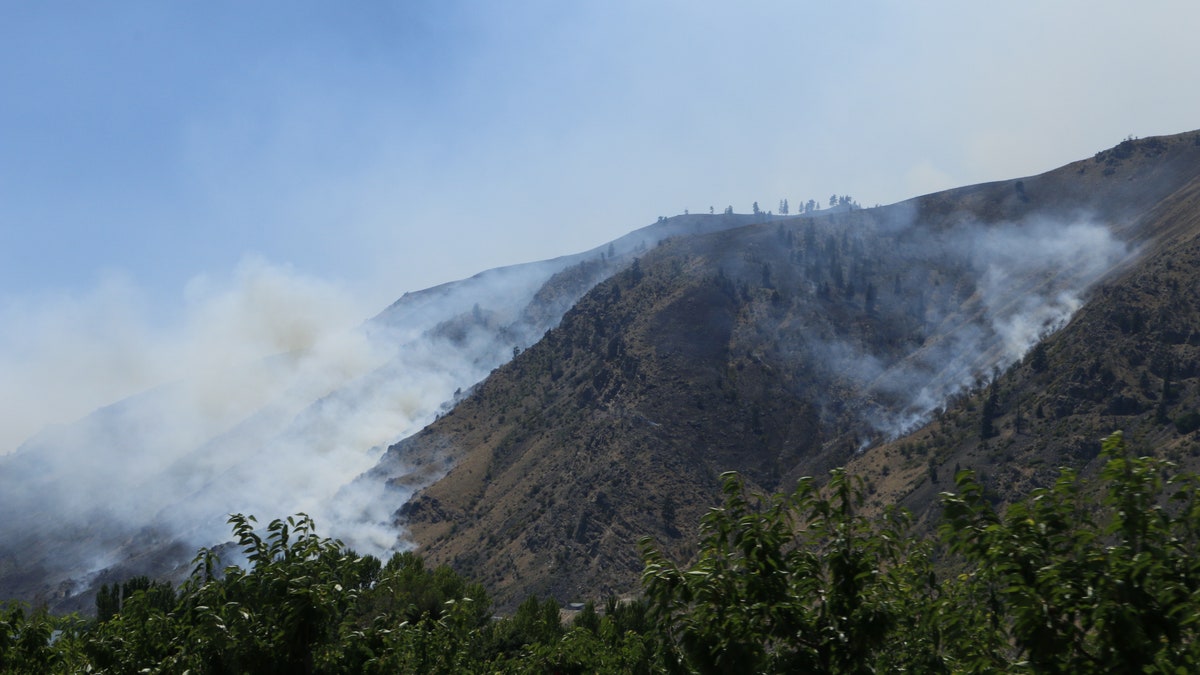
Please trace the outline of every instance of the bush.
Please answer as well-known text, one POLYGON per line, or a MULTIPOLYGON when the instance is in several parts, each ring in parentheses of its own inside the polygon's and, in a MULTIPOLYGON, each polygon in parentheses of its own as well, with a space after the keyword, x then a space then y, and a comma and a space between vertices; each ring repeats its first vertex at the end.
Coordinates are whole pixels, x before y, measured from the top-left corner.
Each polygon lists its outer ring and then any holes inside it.
POLYGON ((1181 415, 1174 420, 1174 424, 1177 430, 1181 434, 1188 434, 1200 428, 1200 412, 1193 411, 1188 413, 1181 415))

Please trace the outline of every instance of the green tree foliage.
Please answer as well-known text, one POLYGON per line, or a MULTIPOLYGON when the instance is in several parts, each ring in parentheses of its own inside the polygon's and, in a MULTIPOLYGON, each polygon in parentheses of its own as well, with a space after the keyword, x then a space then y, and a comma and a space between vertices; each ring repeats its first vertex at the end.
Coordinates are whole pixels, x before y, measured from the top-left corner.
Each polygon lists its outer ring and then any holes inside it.
POLYGON ((703 517, 697 555, 687 566, 671 561, 645 541, 644 597, 622 601, 610 597, 601 610, 589 602, 571 623, 562 621, 558 602, 530 597, 508 618, 494 619, 485 590, 443 567, 429 569, 415 553, 396 553, 386 564, 316 534, 312 520, 302 514, 259 529, 252 516, 229 519, 245 565, 221 566, 214 550, 200 550, 191 578, 177 590, 142 577, 100 589, 97 620, 53 616, 18 605, 0 605, 0 673, 692 673, 1021 673, 1200 673, 1200 479, 1163 460, 1133 456, 1118 433, 1103 442, 1103 467, 1093 480, 1063 468, 1056 483, 1003 510, 996 509, 970 471, 958 472, 956 493, 943 493, 944 512, 938 536, 915 537, 905 512, 863 513, 861 483, 838 469, 823 488, 804 478, 790 495, 752 496, 734 473, 724 476, 724 504, 703 517))
POLYGON ((951 547, 972 565, 969 583, 986 599, 994 617, 991 651, 1001 655, 1010 644, 1009 666, 1023 666, 1034 672, 1073 673, 1148 672, 1196 672, 1200 664, 1198 634, 1200 579, 1200 483, 1195 475, 1178 473, 1170 462, 1130 455, 1119 432, 1104 441, 1102 453, 1106 460, 1099 491, 1066 468, 1052 487, 1038 490, 1002 515, 994 510, 969 471, 959 475, 959 495, 946 495, 943 534, 951 547))
POLYGON ((912 567, 904 564, 909 552, 904 514, 894 511, 875 523, 857 514, 863 493, 852 477, 835 470, 825 495, 817 490, 810 478, 802 480, 793 494, 748 498, 739 477, 728 473, 724 479, 725 504, 703 518, 701 548, 697 561, 687 569, 674 565, 647 543, 644 582, 646 592, 675 666, 701 673, 783 672, 867 672, 880 657, 901 617, 903 589, 912 588, 912 567))
POLYGON ((386 564, 346 549, 341 542, 318 536, 311 518, 301 515, 273 521, 261 532, 254 517, 235 515, 229 519, 245 565, 221 566, 215 550, 202 549, 195 559, 193 574, 176 592, 169 585, 143 578, 101 588, 97 595, 98 619, 57 618, 16 605, 0 608, 0 673, 345 673, 578 672, 649 673, 657 655, 643 604, 610 602, 608 612, 569 630, 562 624, 558 602, 530 597, 511 618, 493 620, 489 598, 481 585, 469 583, 447 567, 426 568, 421 557, 409 552, 395 554, 386 564))
POLYGON ((115 616, 120 610, 123 603, 128 603, 135 594, 141 593, 147 596, 139 602, 167 611, 173 606, 176 600, 174 590, 168 582, 155 581, 145 576, 139 576, 130 579, 123 583, 115 583, 111 586, 102 585, 96 596, 97 617, 99 621, 105 621, 115 616))
POLYGON ((1175 418, 1174 423, 1177 431, 1182 434, 1188 434, 1200 428, 1200 411, 1190 411, 1175 418))
POLYGON ((1028 362, 1032 370, 1036 373, 1042 373, 1046 371, 1049 365, 1048 361, 1047 352, 1044 342, 1039 342, 1031 351, 1028 358, 1028 362))
POLYGON ((1200 602, 1200 480, 1165 461, 1129 455, 1119 433, 1104 441, 1104 466, 1097 484, 1064 468, 1057 483, 998 513, 970 471, 958 473, 958 494, 944 493, 945 514, 939 540, 910 541, 904 516, 893 511, 871 520, 856 513, 859 493, 839 470, 822 493, 805 480, 791 496, 747 497, 737 477, 726 476, 724 506, 704 517, 700 552, 692 566, 678 567, 648 546, 645 586, 665 647, 666 669, 702 673, 747 672, 805 672, 838 673, 897 672, 1041 673, 1196 672, 1200 666, 1200 602))
POLYGON ((64 644, 56 645, 51 640, 60 623, 42 611, 29 611, 24 607, 17 604, 0 605, 0 672, 16 675, 38 675, 48 672, 67 672, 63 667, 69 655, 64 644))

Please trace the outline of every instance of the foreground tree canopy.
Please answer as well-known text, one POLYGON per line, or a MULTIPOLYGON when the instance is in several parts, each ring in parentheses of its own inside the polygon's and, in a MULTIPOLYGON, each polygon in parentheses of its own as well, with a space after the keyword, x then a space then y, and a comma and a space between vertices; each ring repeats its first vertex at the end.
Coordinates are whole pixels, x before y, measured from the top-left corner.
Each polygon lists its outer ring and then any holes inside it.
POLYGON ((493 618, 487 593, 447 568, 429 569, 412 553, 396 554, 386 564, 317 535, 307 515, 277 520, 260 530, 252 516, 229 519, 247 564, 222 567, 214 551, 201 549, 190 578, 178 588, 141 578, 100 591, 96 618, 56 617, 13 604, 0 609, 0 673, 377 673, 420 672, 636 673, 856 673, 889 672, 944 673, 1184 673, 1200 671, 1200 480, 1163 460, 1132 456, 1118 433, 1104 442, 1104 469, 1090 481, 1065 468, 1056 483, 999 513, 969 470, 957 475, 958 492, 943 494, 944 515, 937 536, 914 537, 906 514, 896 509, 873 517, 860 512, 862 491, 854 478, 836 470, 824 488, 805 478, 791 495, 749 496, 736 474, 725 476, 725 504, 703 518, 698 557, 688 566, 670 561, 645 541, 644 597, 633 601, 609 600, 600 612, 590 603, 565 625, 557 601, 530 598, 509 618, 493 618))

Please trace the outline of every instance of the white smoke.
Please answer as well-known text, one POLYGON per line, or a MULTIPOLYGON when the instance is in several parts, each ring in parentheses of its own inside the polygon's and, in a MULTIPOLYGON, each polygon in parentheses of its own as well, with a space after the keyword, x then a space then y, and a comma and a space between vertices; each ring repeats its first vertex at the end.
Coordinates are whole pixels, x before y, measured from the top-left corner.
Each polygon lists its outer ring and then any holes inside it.
POLYGON ((461 394, 556 324, 578 297, 653 242, 672 234, 715 230, 746 224, 748 217, 675 218, 634 232, 600 249, 556 259, 490 270, 464 280, 409 294, 364 323, 365 309, 346 289, 260 260, 246 260, 228 279, 200 276, 186 285, 173 320, 152 319, 145 293, 127 280, 113 278, 89 294, 9 302, 0 308, 7 329, 0 338, 0 391, 17 404, 0 415, 0 566, 0 590, 30 594, 38 589, 13 588, 5 570, 53 584, 69 578, 81 592, 96 574, 116 564, 126 573, 162 573, 162 563, 136 561, 157 556, 179 563, 167 548, 208 546, 228 539, 227 514, 244 513, 268 519, 306 511, 322 531, 363 552, 381 555, 404 545, 392 519, 415 488, 389 485, 383 476, 369 474, 389 445, 422 429, 461 394))
POLYGON ((1002 361, 1007 364, 1019 359, 1046 333, 1063 325, 1083 305, 1083 293, 1129 254, 1125 245, 1114 238, 1107 228, 1089 221, 1062 223, 1040 220, 1017 225, 1007 224, 964 235, 977 268, 981 269, 980 294, 1000 343, 1002 361))
POLYGON ((338 378, 338 370, 361 371, 369 359, 364 341, 347 333, 366 312, 339 287, 251 258, 238 266, 230 279, 219 282, 207 277, 194 278, 178 301, 177 319, 165 323, 150 316, 146 294, 125 278, 108 277, 93 292, 11 300, 0 307, 4 330, 0 337, 0 391, 8 404, 0 420, 0 454, 8 453, 45 426, 69 423, 104 405, 166 383, 177 382, 185 389, 175 395, 189 398, 195 419, 178 421, 181 434, 204 433, 233 423, 297 372, 334 368, 329 377, 338 378), (257 362, 272 355, 282 355, 292 363, 266 368, 257 362))
MULTIPOLYGON (((194 279, 182 296, 178 320, 161 326, 148 319, 142 294, 127 281, 112 280, 93 293, 30 307, 11 304, 5 308, 6 342, 0 354, 0 376, 5 400, 15 402, 0 419, 0 435, 9 454, 2 486, 9 527, 27 527, 31 513, 43 514, 45 522, 65 525, 97 518, 137 527, 177 500, 196 497, 195 486, 228 466, 236 452, 246 456, 253 450, 239 443, 234 450, 215 440, 240 428, 257 429, 246 437, 260 441, 306 406, 383 363, 389 354, 354 328, 365 313, 349 294, 334 285, 258 260, 246 260, 228 280, 194 279), (48 428, 17 449, 19 439, 48 424, 48 428), (85 417, 85 413, 110 400, 120 401, 85 417)), ((264 483, 276 486, 293 479, 266 471, 237 487, 251 494, 265 494, 264 483)), ((323 468, 316 481, 345 479, 345 473, 361 471, 368 459, 323 468)), ((226 510, 222 502, 204 501, 218 519, 226 510)), ((373 436, 364 424, 363 436, 383 439, 378 429, 373 436)))
MULTIPOLYGON (((391 517, 412 490, 357 478, 376 465, 387 446, 425 427, 457 396, 556 323, 574 299, 564 298, 532 319, 522 313, 549 277, 594 253, 484 272, 465 280, 408 295, 364 325, 365 310, 346 289, 258 260, 246 260, 229 279, 197 278, 184 289, 175 321, 152 321, 144 294, 128 281, 113 277, 90 294, 8 303, 0 311, 6 330, 0 338, 0 390, 12 404, 0 418, 0 513, 0 541, 15 542, 32 522, 52 524, 38 534, 41 554, 75 579, 114 563, 141 528, 155 528, 194 547, 227 539, 226 515, 237 512, 272 518, 306 511, 323 530, 363 552, 382 554, 400 544, 391 517)), ((881 234, 897 239, 896 255, 912 257, 914 268, 967 269, 975 286, 956 306, 930 306, 925 313, 930 339, 901 361, 889 362, 847 341, 815 346, 828 366, 869 392, 908 403, 865 412, 882 434, 894 435, 912 427, 992 368, 1014 362, 1047 332, 1062 326, 1082 304, 1085 291, 1129 254, 1104 225, 1081 218, 1067 223, 1040 221, 957 227, 935 233, 910 224, 881 234)), ((621 256, 646 243, 644 232, 617 242, 621 256)))
POLYGON ((257 260, 245 261, 228 280, 198 277, 184 290, 177 321, 157 327, 146 315, 144 297, 131 283, 115 279, 88 296, 4 308, 8 330, 0 357, 0 378, 7 396, 26 405, 0 423, 9 452, 0 457, 0 571, 9 556, 16 567, 49 569, 46 578, 70 578, 86 584, 90 575, 152 548, 146 533, 195 548, 228 539, 228 513, 253 514, 266 519, 304 512, 314 516, 323 533, 341 538, 359 551, 382 555, 401 545, 392 515, 412 493, 377 480, 354 480, 374 466, 389 445, 429 424, 449 402, 553 326, 578 295, 619 263, 597 264, 593 253, 487 271, 473 278, 408 295, 370 321, 352 295, 337 286, 257 260), (537 293, 556 272, 588 259, 571 292, 545 301, 533 315, 524 314, 537 293), (49 424, 22 444, 17 440, 49 424))
POLYGON ((1085 294, 1106 275, 1136 254, 1113 236, 1109 228, 1084 216, 1070 221, 1038 219, 1018 223, 966 224, 919 244, 947 258, 941 264, 964 265, 975 279, 974 294, 957 307, 930 308, 928 320, 938 326, 927 342, 910 357, 886 367, 859 353, 838 360, 872 389, 908 401, 901 410, 875 410, 870 417, 879 431, 892 438, 918 426, 955 394, 1021 359, 1038 341, 1064 326, 1083 304, 1085 294), (856 364, 875 363, 868 373, 856 364))

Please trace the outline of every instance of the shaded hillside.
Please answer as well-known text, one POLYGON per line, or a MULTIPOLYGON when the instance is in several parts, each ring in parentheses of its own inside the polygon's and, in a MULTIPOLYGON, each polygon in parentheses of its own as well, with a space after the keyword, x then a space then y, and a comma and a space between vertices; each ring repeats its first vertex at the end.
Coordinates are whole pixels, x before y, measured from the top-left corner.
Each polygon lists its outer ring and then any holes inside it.
MULTIPOLYGON (((625 271, 592 289, 543 339, 486 379, 440 421, 389 449, 377 470, 406 488, 428 485, 400 512, 400 522, 432 562, 447 562, 489 586, 504 605, 533 592, 568 599, 631 590, 641 569, 636 540, 651 535, 673 555, 685 559, 698 517, 718 500, 719 473, 737 469, 761 490, 782 489, 800 475, 818 474, 855 457, 855 452, 919 425, 961 392, 986 381, 1071 317, 1097 282, 1136 259, 1125 240, 1154 256, 1192 226, 1180 220, 1193 207, 1181 196, 1200 171, 1200 146, 1193 134, 1125 143, 1113 151, 1039 176, 934 194, 886 208, 805 217, 665 241, 625 271)), ((894 495, 918 497, 916 471, 928 472, 928 457, 887 471, 894 495)))
POLYGON ((867 477, 876 488, 875 506, 897 501, 925 515, 938 491, 951 490, 956 469, 975 469, 996 500, 1010 501, 1054 480, 1059 465, 1095 470, 1101 438, 1115 430, 1123 430, 1132 447, 1141 451, 1152 448, 1188 468, 1200 466, 1200 273, 1200 181, 1193 180, 1160 202, 1129 229, 1144 241, 1145 250, 1138 264, 1101 284, 1067 327, 1048 338, 994 381, 955 401, 943 415, 918 432, 868 451, 853 461, 850 468, 867 477))

